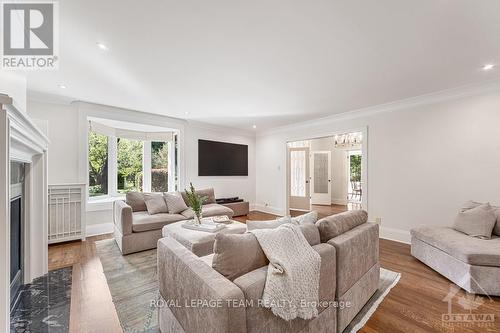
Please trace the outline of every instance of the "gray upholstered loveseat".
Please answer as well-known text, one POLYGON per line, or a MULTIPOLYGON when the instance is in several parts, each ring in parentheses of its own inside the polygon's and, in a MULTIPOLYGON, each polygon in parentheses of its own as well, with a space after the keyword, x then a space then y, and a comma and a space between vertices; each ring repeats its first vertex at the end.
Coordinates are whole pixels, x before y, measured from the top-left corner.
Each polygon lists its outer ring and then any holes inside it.
MULTIPOLYGON (((113 213, 115 226, 114 231, 115 239, 123 255, 146 250, 156 248, 158 239, 162 238, 162 227, 168 224, 184 220, 193 218, 193 210, 187 209, 177 214, 162 213, 151 215, 148 212, 145 202, 143 193, 135 192, 129 192, 126 196, 126 200, 119 200, 114 202, 113 213)), ((226 215, 231 218, 234 212, 229 208, 215 203, 214 188, 196 191, 195 192, 206 199, 202 209, 204 217, 226 215)), ((181 194, 185 201, 184 193, 181 194)))
POLYGON ((490 206, 491 205, 472 201, 468 201, 462 207, 453 227, 422 226, 411 230, 411 251, 412 255, 470 293, 485 294, 492 296, 500 296, 500 207, 490 206))
POLYGON ((419 227, 411 231, 411 254, 418 259, 470 293, 485 294, 492 296, 500 296, 500 237, 495 235, 489 241, 472 237, 448 227, 419 227))
MULTIPOLYGON (((263 292, 268 269, 267 264, 230 280, 217 271, 212 265, 213 255, 199 258, 170 236, 158 240, 158 271, 161 297, 163 301, 160 310, 160 328, 162 333, 175 332, 197 333, 292 332, 342 332, 378 288, 379 278, 379 242, 378 225, 367 223, 367 212, 357 211, 331 216, 316 222, 316 238, 304 234, 313 248, 321 257, 321 266, 319 288, 320 301, 327 301, 329 306, 319 307, 319 316, 311 320, 295 319, 289 322, 273 315, 272 311, 257 304, 263 292), (345 302, 340 304, 349 306, 335 306, 335 301, 345 302)), ((242 262, 255 255, 255 251, 246 251, 242 262)), ((214 248, 218 247, 217 238, 214 248)))

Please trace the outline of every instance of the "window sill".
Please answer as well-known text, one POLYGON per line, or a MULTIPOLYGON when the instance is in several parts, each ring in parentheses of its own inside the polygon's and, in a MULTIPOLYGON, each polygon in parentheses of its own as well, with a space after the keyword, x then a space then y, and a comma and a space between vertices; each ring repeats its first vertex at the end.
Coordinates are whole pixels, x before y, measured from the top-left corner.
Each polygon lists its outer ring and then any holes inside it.
POLYGON ((111 210, 113 206, 113 202, 117 200, 121 200, 125 199, 125 196, 105 196, 107 197, 95 198, 90 198, 87 202, 86 212, 87 211, 96 211, 111 210))

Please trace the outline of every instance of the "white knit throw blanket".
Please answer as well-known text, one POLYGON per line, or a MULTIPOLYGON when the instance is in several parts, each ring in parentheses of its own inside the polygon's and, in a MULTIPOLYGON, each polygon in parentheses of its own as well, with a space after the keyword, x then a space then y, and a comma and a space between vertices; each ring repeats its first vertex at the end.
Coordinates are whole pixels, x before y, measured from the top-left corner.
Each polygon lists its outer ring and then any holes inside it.
POLYGON ((263 250, 270 262, 268 269, 266 282, 262 298, 263 306, 270 308, 275 315, 287 321, 297 318, 310 319, 318 316, 317 306, 319 299, 319 285, 321 261, 321 257, 309 244, 298 226, 290 224, 284 224, 275 229, 258 229, 249 231, 255 235, 263 250))

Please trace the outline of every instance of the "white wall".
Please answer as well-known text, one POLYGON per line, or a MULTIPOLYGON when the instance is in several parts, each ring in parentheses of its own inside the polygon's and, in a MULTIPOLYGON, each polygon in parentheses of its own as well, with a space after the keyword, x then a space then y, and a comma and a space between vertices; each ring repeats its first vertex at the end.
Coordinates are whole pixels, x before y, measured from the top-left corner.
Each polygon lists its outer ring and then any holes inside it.
POLYGON ((47 133, 50 141, 48 162, 49 166, 48 178, 49 184, 59 184, 77 182, 81 181, 78 177, 78 117, 77 110, 73 105, 67 104, 44 103, 28 101, 28 111, 31 117, 40 120, 46 121, 47 125, 47 133))
MULTIPOLYGON (((217 197, 230 196, 239 196, 248 200, 252 205, 255 201, 255 136, 244 133, 236 132, 231 129, 214 126, 204 126, 195 123, 185 126, 184 141, 185 162, 183 170, 186 183, 192 182, 197 187, 214 187, 217 197), (198 139, 215 140, 249 145, 249 177, 198 177, 197 152, 198 139)), ((81 174, 84 168, 84 156, 80 156, 82 140, 81 136, 81 110, 87 113, 91 112, 93 116, 98 116, 100 107, 89 104, 81 106, 74 104, 61 104, 36 101, 28 101, 28 113, 34 118, 47 121, 48 125, 48 136, 50 140, 49 151, 49 184, 80 182, 87 182, 86 176, 81 174)), ((108 208, 89 210, 86 218, 88 234, 96 234, 110 231, 110 223, 112 223, 112 211, 108 208)), ((102 107, 102 113, 107 116, 114 111, 124 117, 124 113, 132 113, 136 111, 127 111, 110 107, 102 107)), ((168 117, 154 116, 169 121, 168 117)), ((179 123, 186 124, 184 121, 174 120, 179 123)))
POLYGON ((26 78, 22 75, 6 71, 0 70, 0 94, 5 94, 10 96, 13 100, 13 106, 22 112, 26 113, 26 85, 27 87, 26 78))
MULTIPOLYGON (((337 132, 343 132, 368 126, 368 204, 369 218, 373 221, 377 217, 382 217, 382 233, 383 237, 409 241, 408 230, 422 224, 451 225, 461 203, 470 199, 500 203, 500 136, 498 128, 500 121, 500 95, 498 91, 453 99, 443 97, 443 101, 425 105, 424 100, 404 103, 384 110, 399 109, 391 112, 377 112, 376 107, 369 112, 360 112, 359 116, 349 115, 291 126, 263 133, 257 137, 256 152, 257 205, 271 211, 284 213, 286 204, 285 175, 285 142, 315 136, 324 136, 337 132)), ((432 100, 439 101, 439 97, 433 96, 432 100)))

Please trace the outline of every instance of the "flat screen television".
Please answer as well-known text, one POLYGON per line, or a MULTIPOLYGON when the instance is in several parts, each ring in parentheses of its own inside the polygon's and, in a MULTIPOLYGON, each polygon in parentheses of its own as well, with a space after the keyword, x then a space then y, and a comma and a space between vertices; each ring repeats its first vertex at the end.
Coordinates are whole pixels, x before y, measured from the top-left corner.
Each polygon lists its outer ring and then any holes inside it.
POLYGON ((200 139, 198 142, 198 176, 248 176, 248 145, 237 144, 205 140, 200 139))

